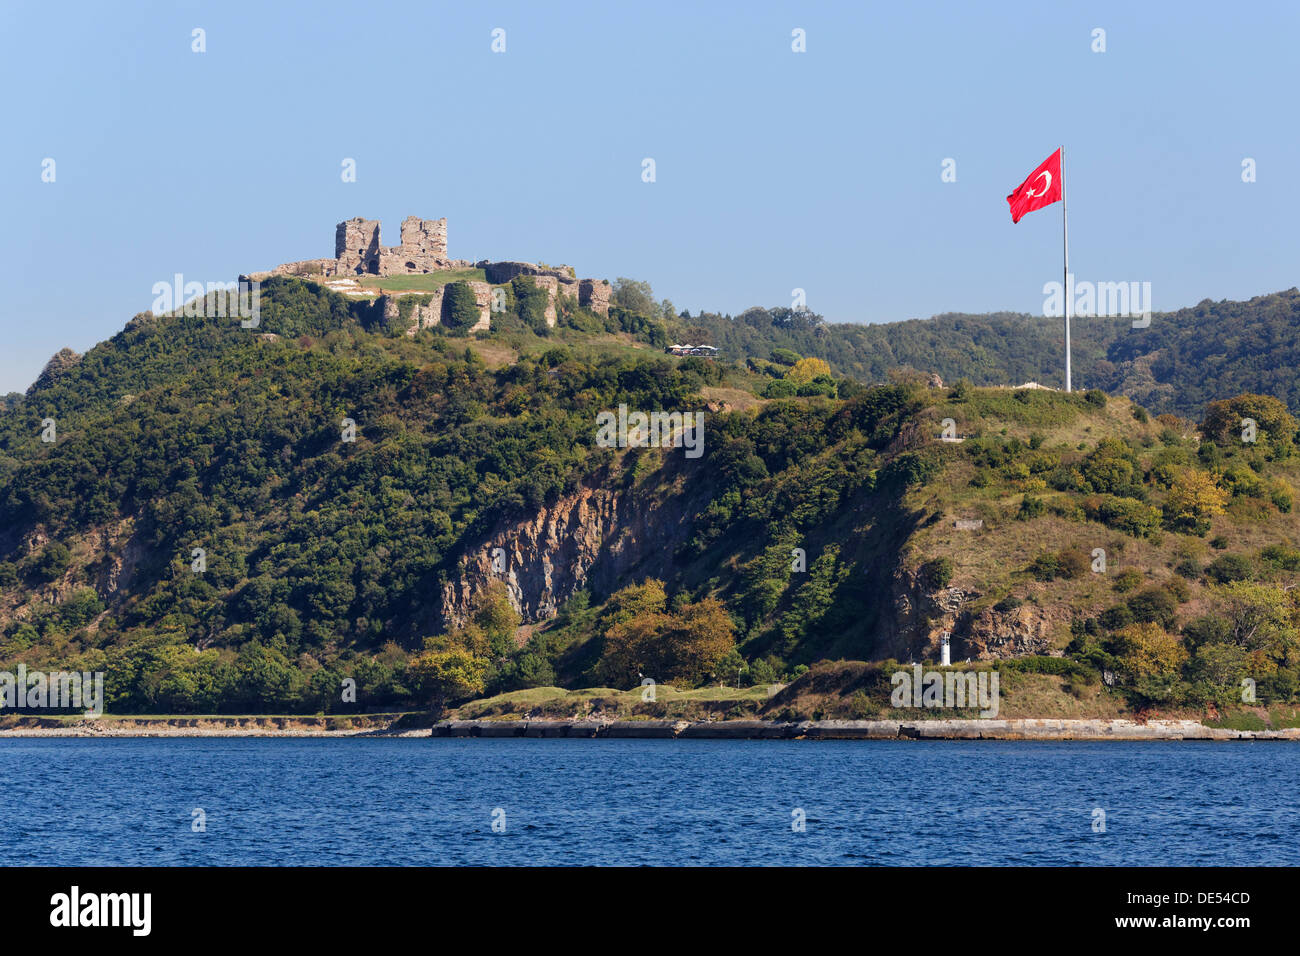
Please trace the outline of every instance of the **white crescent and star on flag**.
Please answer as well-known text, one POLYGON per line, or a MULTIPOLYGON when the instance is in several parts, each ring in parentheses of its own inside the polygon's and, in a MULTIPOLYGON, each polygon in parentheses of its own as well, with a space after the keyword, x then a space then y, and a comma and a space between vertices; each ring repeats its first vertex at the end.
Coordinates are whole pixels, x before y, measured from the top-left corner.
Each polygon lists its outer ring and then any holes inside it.
POLYGON ((1026 193, 1026 198, 1033 198, 1039 196, 1045 196, 1051 188, 1052 182, 1052 177, 1051 172, 1047 170, 1043 170, 1037 179, 1041 179, 1045 178, 1044 188, 1040 191, 1036 192, 1032 185, 1026 193))

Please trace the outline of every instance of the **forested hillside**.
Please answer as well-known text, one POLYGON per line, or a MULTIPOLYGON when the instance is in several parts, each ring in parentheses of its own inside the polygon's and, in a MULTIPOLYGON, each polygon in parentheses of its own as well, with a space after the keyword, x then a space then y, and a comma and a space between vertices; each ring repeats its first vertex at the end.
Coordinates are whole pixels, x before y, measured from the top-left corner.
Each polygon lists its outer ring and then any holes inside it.
MULTIPOLYGON (((1171 365, 1145 364, 1158 391, 1166 374, 1201 375, 1168 400, 1205 405, 1195 418, 1152 414, 1121 397, 973 387, 972 380, 1047 378, 1051 342, 997 332, 1031 320, 1011 316, 955 317, 870 329, 827 326, 808 313, 752 310, 735 319, 683 316, 625 294, 607 318, 566 303, 555 329, 536 321, 525 282, 487 333, 387 328, 375 308, 292 278, 265 283, 258 329, 227 319, 142 315, 84 356, 60 353, 30 391, 0 412, 0 666, 105 671, 111 710, 161 713, 319 711, 414 707, 539 685, 635 687, 640 675, 691 687, 734 673, 741 684, 786 681, 822 660, 933 657, 940 633, 951 630, 958 657, 1065 660, 1082 683, 1106 678, 1138 705, 1229 701, 1246 675, 1274 700, 1291 700, 1297 687, 1297 591, 1296 422, 1277 398, 1236 393, 1286 385, 1265 359, 1251 379, 1245 355, 1272 334, 1283 357, 1292 346, 1280 328, 1296 308, 1296 293, 1196 310, 1080 348, 1080 367, 1152 333, 1171 365), (601 447, 596 416, 618 408, 703 414, 703 455, 691 459, 678 447, 601 447), (705 334, 724 349, 719 361, 663 355, 661 346, 705 334), (931 387, 898 367, 942 374, 948 387, 931 387), (1238 387, 1216 395, 1209 365, 1238 387), (357 681, 356 703, 339 699, 344 678, 357 681), (1230 313, 1238 318, 1231 337, 1215 324, 1230 313), (1182 322, 1225 345, 1201 345, 1182 322), (1229 340, 1239 361, 1218 361, 1229 340), (1241 418, 1258 426, 1244 441, 1241 418)), ((1139 359, 1120 358, 1108 374, 1132 376, 1139 359)))
MULTIPOLYGON (((1149 328, 1133 329, 1129 318, 1080 318, 1071 323, 1075 388, 1096 388, 1128 396, 1153 411, 1198 417, 1212 399, 1247 391, 1272 395, 1300 410, 1300 291, 1293 289, 1243 302, 1206 300, 1191 308, 1153 315, 1149 328)), ((754 308, 732 317, 706 313, 690 317, 683 315, 670 323, 670 336, 720 345, 726 355, 766 360, 776 348, 825 359, 835 372, 866 382, 886 382, 891 371, 904 368, 937 373, 946 383, 963 377, 978 385, 1016 385, 1031 381, 1063 388, 1064 333, 1062 320, 1010 313, 940 315, 929 319, 867 325, 825 323, 816 313, 754 308)))

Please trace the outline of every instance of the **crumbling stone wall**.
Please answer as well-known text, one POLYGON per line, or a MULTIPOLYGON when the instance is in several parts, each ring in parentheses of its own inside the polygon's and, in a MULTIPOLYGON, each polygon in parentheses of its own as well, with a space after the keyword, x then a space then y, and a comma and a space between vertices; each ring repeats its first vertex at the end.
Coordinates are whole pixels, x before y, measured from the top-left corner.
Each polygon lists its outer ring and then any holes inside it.
POLYGON ((437 220, 424 220, 414 216, 409 216, 401 223, 400 236, 401 250, 413 254, 430 257, 439 260, 447 260, 447 221, 445 217, 437 220))
POLYGON ((378 220, 369 220, 357 217, 340 223, 336 226, 335 255, 338 273, 361 273, 378 274, 380 255, 380 224, 378 220))
MULTIPOLYGON (((428 273, 447 268, 451 265, 447 257, 447 219, 426 220, 411 216, 402 221, 400 245, 393 247, 382 247, 379 221, 360 218, 350 219, 337 225, 335 243, 335 267, 332 274, 396 275, 428 273)), ((307 274, 291 268, 288 274, 307 274)), ((306 264, 292 263, 286 266, 293 267, 306 264)), ((307 260, 312 263, 320 260, 307 260)))
POLYGON ((609 308, 612 295, 612 287, 608 280, 582 279, 579 284, 579 305, 585 307, 598 314, 608 315, 609 308))
POLYGON ((403 301, 410 299, 412 303, 406 320, 409 324, 405 331, 407 336, 414 336, 419 329, 429 328, 441 324, 444 304, 444 288, 440 288, 432 292, 424 293, 385 294, 379 298, 378 303, 382 309, 385 325, 390 327, 401 320, 403 301))
POLYGON ((554 327, 557 321, 557 300, 559 292, 559 280, 553 276, 533 276, 532 280, 538 287, 547 291, 547 304, 544 311, 544 316, 547 326, 554 327))
POLYGON ((338 273, 338 259, 314 259, 283 264, 277 267, 269 273, 256 275, 290 275, 303 277, 322 276, 332 276, 338 273))
POLYGON ((487 282, 471 281, 467 283, 474 293, 476 302, 480 311, 480 317, 470 331, 488 330, 490 326, 492 295, 492 286, 487 282))
POLYGON ((484 270, 487 281, 496 284, 503 284, 518 276, 550 276, 563 281, 573 281, 572 268, 565 266, 555 267, 541 266, 533 263, 518 261, 497 261, 481 260, 474 265, 484 270))
MULTIPOLYGON (((290 275, 308 278, 361 275, 381 276, 431 273, 453 269, 482 268, 487 282, 469 282, 481 314, 471 332, 490 328, 492 286, 506 283, 518 276, 527 276, 547 292, 546 323, 553 327, 557 322, 561 297, 607 316, 613 288, 607 280, 576 279, 574 270, 567 266, 552 267, 522 261, 456 260, 447 257, 447 219, 427 220, 410 215, 401 222, 399 246, 382 247, 379 221, 358 217, 336 224, 334 259, 312 259, 282 264, 269 272, 249 273, 250 278, 264 279, 273 275, 290 275)), ((410 330, 440 323, 444 289, 434 292, 435 302, 419 308, 419 317, 410 330)), ((386 310, 391 306, 386 300, 380 306, 386 310)))

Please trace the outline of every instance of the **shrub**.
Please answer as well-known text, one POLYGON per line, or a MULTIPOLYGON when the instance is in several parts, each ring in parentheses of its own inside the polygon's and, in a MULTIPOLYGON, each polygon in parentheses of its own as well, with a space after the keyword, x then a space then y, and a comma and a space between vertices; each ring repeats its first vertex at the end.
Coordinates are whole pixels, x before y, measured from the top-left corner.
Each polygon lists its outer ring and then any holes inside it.
POLYGON ((924 563, 919 570, 919 578, 921 582, 928 590, 936 591, 947 587, 951 581, 954 573, 954 567, 952 561, 946 557, 924 563))
POLYGON ((545 315, 549 302, 548 292, 541 287, 529 276, 517 276, 511 282, 511 290, 515 303, 515 311, 518 317, 540 335, 545 335, 549 332, 545 315))
POLYGON ((1150 586, 1138 592, 1129 598, 1126 603, 1134 621, 1141 623, 1153 623, 1167 628, 1173 624, 1176 616, 1177 603, 1167 589, 1157 586, 1150 586))
POLYGON ((1063 549, 1057 555, 1060 576, 1067 579, 1073 579, 1081 577, 1090 570, 1090 562, 1083 552, 1077 550, 1063 549))
POLYGON ((1206 569, 1207 576, 1218 583, 1225 584, 1230 582, 1249 579, 1253 573, 1253 564, 1245 555, 1229 553, 1218 556, 1206 569))
POLYGON ((1281 570, 1290 571, 1300 571, 1300 550, 1284 545, 1272 545, 1263 549, 1260 553, 1260 559, 1266 563, 1281 570))
POLYGON ((1167 580, 1162 585, 1179 604, 1184 603, 1190 599, 1191 591, 1189 586, 1186 581, 1179 577, 1175 577, 1167 580))
POLYGON ((1243 464, 1234 464, 1224 469, 1220 478, 1221 483, 1233 497, 1252 496, 1258 497, 1264 489, 1264 484, 1261 478, 1250 468, 1243 464))
POLYGON ((1126 569, 1117 576, 1112 586, 1115 591, 1119 593, 1126 593, 1132 590, 1141 584, 1143 580, 1143 575, 1138 571, 1134 569, 1126 569))
POLYGON ((1270 484, 1269 497, 1274 506, 1282 513, 1289 513, 1293 506, 1293 497, 1291 487, 1284 481, 1279 480, 1270 484))
POLYGON ((1164 507, 1164 520, 1172 531, 1186 531, 1203 537, 1209 531, 1211 518, 1223 514, 1229 495, 1217 485, 1209 474, 1192 468, 1184 468, 1178 472, 1164 507))
POLYGON ((793 366, 803 358, 800 354, 792 350, 784 348, 776 348, 771 351, 770 356, 771 361, 778 364, 786 366, 793 366))
POLYGON ((796 394, 801 397, 820 395, 833 398, 836 396, 837 388, 835 380, 829 375, 819 375, 812 380, 798 385, 796 394))
POLYGON ((1054 580, 1060 573, 1060 563, 1056 553, 1044 553, 1035 558, 1027 570, 1037 580, 1047 582, 1054 580))
POLYGON ((57 541, 51 541, 42 550, 31 562, 30 567, 33 574, 41 581, 52 581, 64 574, 70 565, 71 559, 71 553, 65 545, 57 541))
POLYGON ((1161 517, 1161 511, 1136 499, 1125 497, 1106 496, 1098 501, 1085 502, 1085 509, 1089 516, 1111 527, 1136 537, 1152 537, 1159 531, 1161 517))
POLYGON ((1022 500, 1016 516, 1018 520, 1029 520, 1039 517, 1045 513, 1045 505, 1042 499, 1026 494, 1022 500))
POLYGON ((889 462, 880 470, 879 482, 882 487, 900 490, 924 484, 937 473, 940 467, 939 463, 927 455, 916 452, 905 452, 889 462))
POLYGON ((1187 643, 1194 648, 1205 644, 1222 643, 1230 643, 1233 638, 1233 630, 1230 622, 1221 616, 1213 614, 1194 619, 1184 626, 1182 633, 1187 643))
POLYGON ((774 379, 765 386, 762 393, 763 397, 770 398, 788 398, 796 396, 798 392, 798 386, 793 382, 786 379, 774 379))
POLYGON ((1080 470, 1091 491, 1099 493, 1133 496, 1141 476, 1137 461, 1130 448, 1118 439, 1108 438, 1098 443, 1097 448, 1081 463, 1080 470))
POLYGON ((1118 605, 1102 612, 1098 618, 1098 622, 1105 631, 1117 631, 1132 623, 1133 619, 1132 613, 1127 606, 1118 605))

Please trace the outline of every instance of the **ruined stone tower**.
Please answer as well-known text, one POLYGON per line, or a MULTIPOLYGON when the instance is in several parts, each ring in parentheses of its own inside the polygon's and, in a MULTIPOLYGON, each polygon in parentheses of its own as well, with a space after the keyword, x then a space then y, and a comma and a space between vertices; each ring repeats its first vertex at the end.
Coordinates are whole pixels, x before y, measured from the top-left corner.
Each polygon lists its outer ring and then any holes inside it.
POLYGON ((427 273, 447 268, 447 219, 426 220, 411 216, 402 221, 400 245, 393 247, 382 247, 380 239, 380 223, 376 220, 354 218, 338 224, 336 228, 334 274, 393 275, 427 273))
POLYGON ((424 220, 410 215, 401 224, 400 245, 395 251, 401 260, 402 270, 408 272, 426 272, 445 267, 447 260, 447 221, 445 217, 437 220, 424 220))
POLYGON ((336 271, 343 274, 352 273, 378 273, 380 260, 380 224, 378 220, 369 220, 358 217, 339 223, 336 228, 335 247, 336 271))

